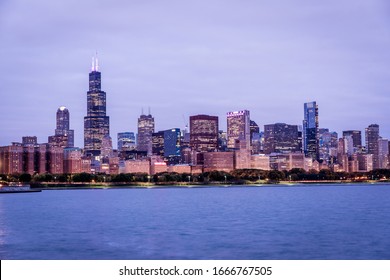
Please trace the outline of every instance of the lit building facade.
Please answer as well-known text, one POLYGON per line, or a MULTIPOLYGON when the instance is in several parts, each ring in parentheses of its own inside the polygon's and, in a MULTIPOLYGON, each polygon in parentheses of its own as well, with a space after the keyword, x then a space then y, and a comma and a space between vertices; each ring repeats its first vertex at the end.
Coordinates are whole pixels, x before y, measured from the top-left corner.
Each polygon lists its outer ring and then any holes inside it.
POLYGON ((156 132, 152 134, 152 154, 163 157, 167 159, 172 159, 173 162, 178 161, 181 156, 181 132, 179 128, 174 128, 172 129, 156 132), (176 158, 175 160, 172 158, 176 158))
POLYGON ((180 143, 181 137, 181 132, 179 128, 172 128, 174 129, 165 130, 164 133, 164 155, 166 158, 171 157, 180 157, 181 155, 180 146, 181 148, 181 141, 180 143))
POLYGON ((348 130, 342 132, 343 137, 350 136, 352 137, 353 146, 354 150, 354 152, 360 152, 362 148, 362 138, 361 131, 359 130, 348 130))
POLYGON ((146 151, 148 155, 152 155, 152 134, 154 133, 155 129, 155 123, 154 119, 151 114, 146 115, 142 114, 138 119, 138 123, 137 146, 137 150, 140 151, 146 151))
POLYGON ((301 148, 300 146, 300 142, 298 130, 298 125, 290 125, 283 123, 278 123, 274 124, 264 125, 264 154, 279 153, 284 153, 299 152, 301 148))
POLYGON ((318 110, 318 106, 315 101, 313 102, 304 103, 304 109, 303 132, 303 146, 305 155, 312 158, 314 160, 319 160, 319 127, 318 110))
POLYGON ((338 140, 338 136, 337 132, 330 132, 329 129, 321 128, 323 129, 319 129, 319 159, 323 161, 323 164, 333 164, 337 155, 338 140))
POLYGON ((0 174, 18 174, 23 173, 23 147, 21 143, 14 142, 12 145, 1 147, 0 148, 0 174))
POLYGON ((372 160, 372 165, 373 169, 378 169, 379 167, 379 144, 378 146, 379 140, 379 125, 375 124, 370 124, 365 130, 365 134, 366 150, 367 154, 371 154, 373 155, 372 160))
POLYGON ((121 132, 117 134, 118 143, 117 141, 118 152, 119 151, 127 151, 136 149, 135 135, 134 132, 121 132))
POLYGON ((385 169, 389 168, 389 141, 390 140, 381 138, 381 139, 378 140, 378 152, 379 168, 381 169, 385 169))
POLYGON ((101 152, 102 144, 103 137, 110 134, 109 127, 109 116, 106 116, 106 93, 101 90, 101 72, 98 71, 98 62, 97 58, 93 58, 92 70, 89 74, 89 90, 87 93, 87 115, 84 119, 84 150, 85 154, 89 154, 95 156, 100 156, 101 152))
POLYGON ((160 132, 156 132, 152 133, 152 153, 153 155, 164 156, 164 131, 158 131, 160 132))
POLYGON ((64 151, 64 166, 63 166, 65 175, 66 174, 72 174, 81 173, 82 171, 82 153, 81 149, 77 148, 65 148, 64 151))
POLYGON ((202 152, 213 152, 218 150, 218 135, 219 129, 218 118, 217 116, 201 115, 197 115, 193 116, 190 116, 190 146, 193 151, 202 152))
POLYGON ((208 153, 204 153, 204 172, 209 172, 215 170, 229 172, 233 170, 234 170, 234 152, 210 152, 208 153))
POLYGON ((246 140, 249 149, 250 143, 250 112, 247 110, 241 110, 243 111, 227 112, 227 148, 231 149, 235 149, 235 140, 246 140))
POLYGON ((62 135, 67 137, 67 143, 66 147, 74 147, 74 130, 70 130, 70 115, 69 111, 66 107, 62 106, 57 110, 56 117, 56 124, 55 135, 62 135))

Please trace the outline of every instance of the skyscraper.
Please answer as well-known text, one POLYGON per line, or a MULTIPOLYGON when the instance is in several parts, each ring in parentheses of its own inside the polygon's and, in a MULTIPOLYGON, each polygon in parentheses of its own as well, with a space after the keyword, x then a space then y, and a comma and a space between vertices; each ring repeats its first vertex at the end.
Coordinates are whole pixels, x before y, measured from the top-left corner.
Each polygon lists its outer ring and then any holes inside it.
POLYGON ((109 118, 106 114, 106 93, 101 90, 101 74, 98 70, 98 59, 93 57, 92 66, 92 70, 89 74, 89 90, 87 93, 87 115, 84 119, 84 143, 85 153, 95 156, 99 156, 101 153, 102 144, 102 140, 104 136, 109 135, 109 118))
POLYGON ((241 110, 243 111, 227 112, 227 147, 234 150, 235 146, 236 140, 245 141, 249 150, 250 142, 250 112, 247 110, 241 110))
POLYGON ((70 115, 69 111, 66 107, 62 106, 58 108, 56 115, 56 124, 55 135, 58 136, 66 136, 67 138, 67 146, 65 147, 74 147, 74 130, 70 130, 70 115))
POLYGON ((352 137, 353 146, 354 150, 354 152, 361 151, 362 147, 362 140, 361 131, 359 130, 349 130, 347 131, 343 131, 343 137, 350 136, 352 137))
POLYGON ((155 124, 154 119, 150 113, 147 115, 141 114, 141 115, 138 119, 138 125, 137 146, 137 150, 140 151, 147 151, 147 154, 150 155, 152 154, 152 135, 154 132, 155 128, 155 124))
POLYGON ((179 128, 172 128, 174 129, 166 130, 164 132, 164 156, 167 157, 179 157, 180 155, 181 141, 180 143, 181 137, 181 133, 179 128))
POLYGON ((121 151, 125 151, 134 150, 136 147, 135 140, 135 136, 134 132, 121 132, 117 134, 118 143, 117 141, 118 150, 121 151))
POLYGON ((190 116, 190 146, 193 151, 202 152, 210 152, 217 151, 218 147, 218 116, 200 115, 196 115, 194 116, 190 116))
POLYGON ((298 129, 298 125, 291 125, 283 123, 278 123, 274 124, 264 125, 264 154, 277 153, 283 153, 300 152, 300 147, 298 129))
POLYGON ((379 138, 379 125, 375 124, 371 124, 365 130, 365 136, 366 148, 367 154, 372 154, 373 156, 373 169, 378 169, 379 167, 379 143, 378 145, 379 138))
POLYGON ((306 156, 310 157, 314 160, 319 160, 319 131, 318 110, 318 106, 315 101, 313 102, 304 103, 304 113, 303 128, 304 152, 306 156))
POLYGON ((260 133, 260 129, 256 122, 252 120, 250 120, 250 139, 252 143, 253 135, 257 133, 258 134, 260 133))
POLYGON ((378 164, 380 169, 384 169, 388 168, 389 162, 389 141, 388 139, 380 138, 378 141, 378 154, 379 164, 378 164))
POLYGON ((163 157, 164 155, 164 131, 158 131, 160 132, 156 132, 152 133, 152 153, 153 155, 157 155, 163 157))

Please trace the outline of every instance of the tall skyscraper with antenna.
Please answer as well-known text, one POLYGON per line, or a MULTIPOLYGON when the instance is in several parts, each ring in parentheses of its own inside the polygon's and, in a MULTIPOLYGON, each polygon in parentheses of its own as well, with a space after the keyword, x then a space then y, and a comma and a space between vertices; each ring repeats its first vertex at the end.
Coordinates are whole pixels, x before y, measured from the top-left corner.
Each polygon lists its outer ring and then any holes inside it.
POLYGON ((84 145, 85 153, 94 156, 99 156, 101 153, 102 145, 102 141, 105 136, 109 134, 109 118, 106 114, 106 93, 101 90, 101 74, 99 71, 98 60, 97 56, 92 59, 92 68, 89 74, 89 90, 87 93, 87 116, 84 117, 84 145))

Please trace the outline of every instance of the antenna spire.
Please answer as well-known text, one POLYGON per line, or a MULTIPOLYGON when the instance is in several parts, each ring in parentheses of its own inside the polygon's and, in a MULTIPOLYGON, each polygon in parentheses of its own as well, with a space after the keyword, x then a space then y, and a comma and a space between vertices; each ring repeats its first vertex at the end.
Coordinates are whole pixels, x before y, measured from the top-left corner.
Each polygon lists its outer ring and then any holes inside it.
POLYGON ((96 50, 95 56, 92 57, 92 72, 98 71, 99 67, 98 62, 98 57, 97 52, 96 50))
POLYGON ((99 68, 98 61, 98 54, 96 50, 95 59, 95 71, 96 71, 100 70, 97 68, 99 68))

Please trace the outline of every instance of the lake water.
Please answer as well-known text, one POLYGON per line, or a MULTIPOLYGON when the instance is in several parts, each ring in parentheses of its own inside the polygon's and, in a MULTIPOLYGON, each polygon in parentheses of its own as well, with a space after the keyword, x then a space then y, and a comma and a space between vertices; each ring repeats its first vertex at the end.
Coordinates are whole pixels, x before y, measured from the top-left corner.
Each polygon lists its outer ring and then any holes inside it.
POLYGON ((326 185, 292 186, 184 188, 71 190, 53 190, 34 193, 0 194, 0 259, 390 259, 390 185, 326 185))

